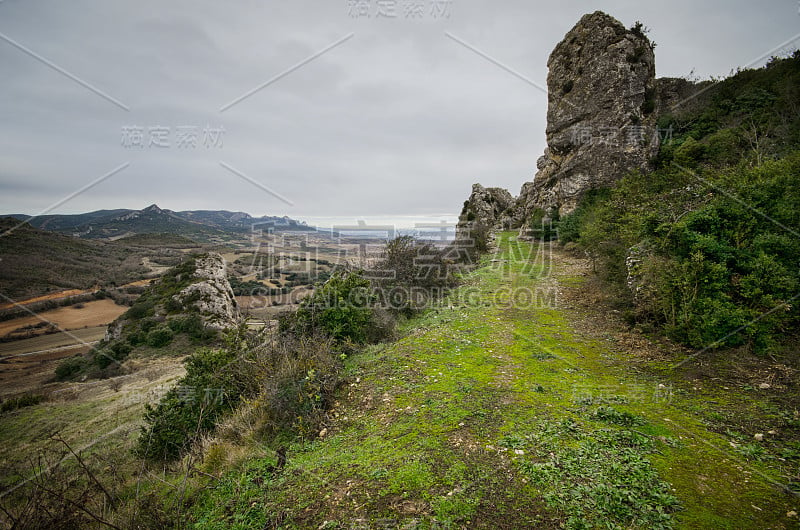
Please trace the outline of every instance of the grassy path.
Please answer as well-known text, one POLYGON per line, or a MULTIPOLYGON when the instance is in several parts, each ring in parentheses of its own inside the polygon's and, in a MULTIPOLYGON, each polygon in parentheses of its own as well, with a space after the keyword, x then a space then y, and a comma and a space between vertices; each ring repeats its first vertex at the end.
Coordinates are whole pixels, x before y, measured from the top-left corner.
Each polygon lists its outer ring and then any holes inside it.
POLYGON ((796 528, 797 520, 786 512, 800 511, 797 497, 779 488, 779 473, 760 462, 745 459, 725 438, 707 430, 696 411, 706 405, 693 396, 673 391, 669 382, 635 372, 603 339, 574 329, 570 310, 560 306, 558 292, 566 283, 578 283, 530 246, 505 233, 499 239, 499 249, 444 306, 410 322, 404 338, 393 344, 376 346, 347 360, 348 385, 332 413, 332 422, 319 440, 289 447, 287 467, 279 475, 268 472, 272 457, 251 458, 199 496, 192 519, 202 528, 787 528, 796 528))

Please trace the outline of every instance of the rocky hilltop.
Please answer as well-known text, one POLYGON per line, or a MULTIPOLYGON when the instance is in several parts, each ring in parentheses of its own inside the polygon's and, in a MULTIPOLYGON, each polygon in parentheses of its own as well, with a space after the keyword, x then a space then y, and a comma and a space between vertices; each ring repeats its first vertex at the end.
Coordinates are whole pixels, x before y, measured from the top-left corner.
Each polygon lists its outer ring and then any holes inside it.
POLYGON ((192 258, 177 266, 172 268, 146 290, 129 310, 109 326, 106 336, 106 341, 124 339, 131 343, 130 337, 134 336, 133 343, 137 342, 136 335, 149 332, 156 327, 165 325, 179 331, 185 331, 183 321, 193 320, 191 332, 198 333, 207 330, 219 331, 234 326, 238 318, 237 302, 227 277, 225 260, 219 253, 210 252, 192 258))
POLYGON ((477 183, 473 185, 469 198, 465 201, 458 221, 455 240, 460 247, 477 247, 474 249, 482 252, 492 229, 509 229, 518 227, 521 222, 516 198, 503 188, 495 187, 486 188, 477 183))
POLYGON ((464 226, 469 223, 477 223, 489 226, 493 226, 498 224, 502 227, 508 228, 518 223, 516 208, 517 201, 506 189, 496 187, 486 188, 477 182, 473 187, 469 198, 465 201, 459 217, 459 226, 464 226))
POLYGON ((232 288, 227 278, 225 259, 218 253, 210 252, 195 259, 195 271, 194 276, 198 281, 192 283, 173 296, 174 300, 184 307, 192 307, 198 312, 206 327, 219 330, 229 328, 235 324, 237 312, 236 307, 236 302, 232 288))
POLYGON ((682 79, 655 79, 654 45, 647 37, 641 23, 627 29, 616 19, 600 11, 583 16, 555 47, 548 60, 548 104, 545 153, 537 160, 537 169, 533 181, 523 184, 519 198, 514 199, 507 191, 475 185, 458 222, 462 235, 479 222, 495 228, 526 228, 535 212, 546 215, 567 214, 574 210, 584 194, 590 189, 611 186, 630 170, 646 168, 657 153, 664 133, 656 127, 656 116, 689 95, 696 86, 682 79))

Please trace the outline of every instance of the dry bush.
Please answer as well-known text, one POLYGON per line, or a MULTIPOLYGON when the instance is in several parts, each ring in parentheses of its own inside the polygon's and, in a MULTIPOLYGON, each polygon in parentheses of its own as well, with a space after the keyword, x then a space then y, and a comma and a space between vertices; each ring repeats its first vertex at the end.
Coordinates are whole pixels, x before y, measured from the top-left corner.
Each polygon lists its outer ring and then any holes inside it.
POLYGON ((19 482, 18 486, 0 500, 0 522, 3 526, 20 530, 46 528, 77 529, 95 525, 117 528, 109 519, 109 515, 118 503, 115 492, 96 478, 99 474, 97 463, 88 461, 79 453, 75 453, 60 437, 53 440, 59 445, 36 455, 26 464, 16 469, 4 469, 6 476, 27 477, 19 482))

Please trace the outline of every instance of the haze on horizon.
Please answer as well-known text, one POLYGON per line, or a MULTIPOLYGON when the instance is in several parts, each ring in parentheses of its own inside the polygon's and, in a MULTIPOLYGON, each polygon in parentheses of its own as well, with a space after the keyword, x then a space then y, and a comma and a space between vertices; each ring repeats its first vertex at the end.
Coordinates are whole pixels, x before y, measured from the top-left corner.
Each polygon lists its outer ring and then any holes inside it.
POLYGON ((652 30, 658 76, 725 76, 737 67, 760 66, 771 56, 796 48, 800 39, 800 7, 795 0, 782 0, 761 4, 749 1, 670 2, 590 1, 538 4, 516 0, 497 6, 475 0, 395 2, 395 12, 378 15, 378 2, 241 2, 235 5, 207 2, 137 3, 0 0, 0 64, 5 75, 0 94, 0 213, 72 213, 115 208, 142 208, 153 203, 170 210, 225 209, 259 215, 284 215, 303 220, 373 217, 413 219, 457 214, 473 183, 505 187, 515 194, 532 177, 545 145, 547 56, 582 15, 601 8, 628 26, 639 20, 652 30))

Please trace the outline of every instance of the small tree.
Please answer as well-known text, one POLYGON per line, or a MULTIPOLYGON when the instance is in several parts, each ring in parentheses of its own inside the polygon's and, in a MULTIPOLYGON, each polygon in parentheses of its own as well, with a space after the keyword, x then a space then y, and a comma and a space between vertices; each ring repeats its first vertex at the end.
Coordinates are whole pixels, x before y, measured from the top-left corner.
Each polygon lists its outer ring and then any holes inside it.
POLYGON ((360 272, 341 272, 334 275, 313 294, 302 302, 296 313, 295 322, 304 332, 322 331, 338 341, 349 340, 358 343, 366 342, 372 317, 372 304, 374 297, 370 288, 370 283, 360 272))

